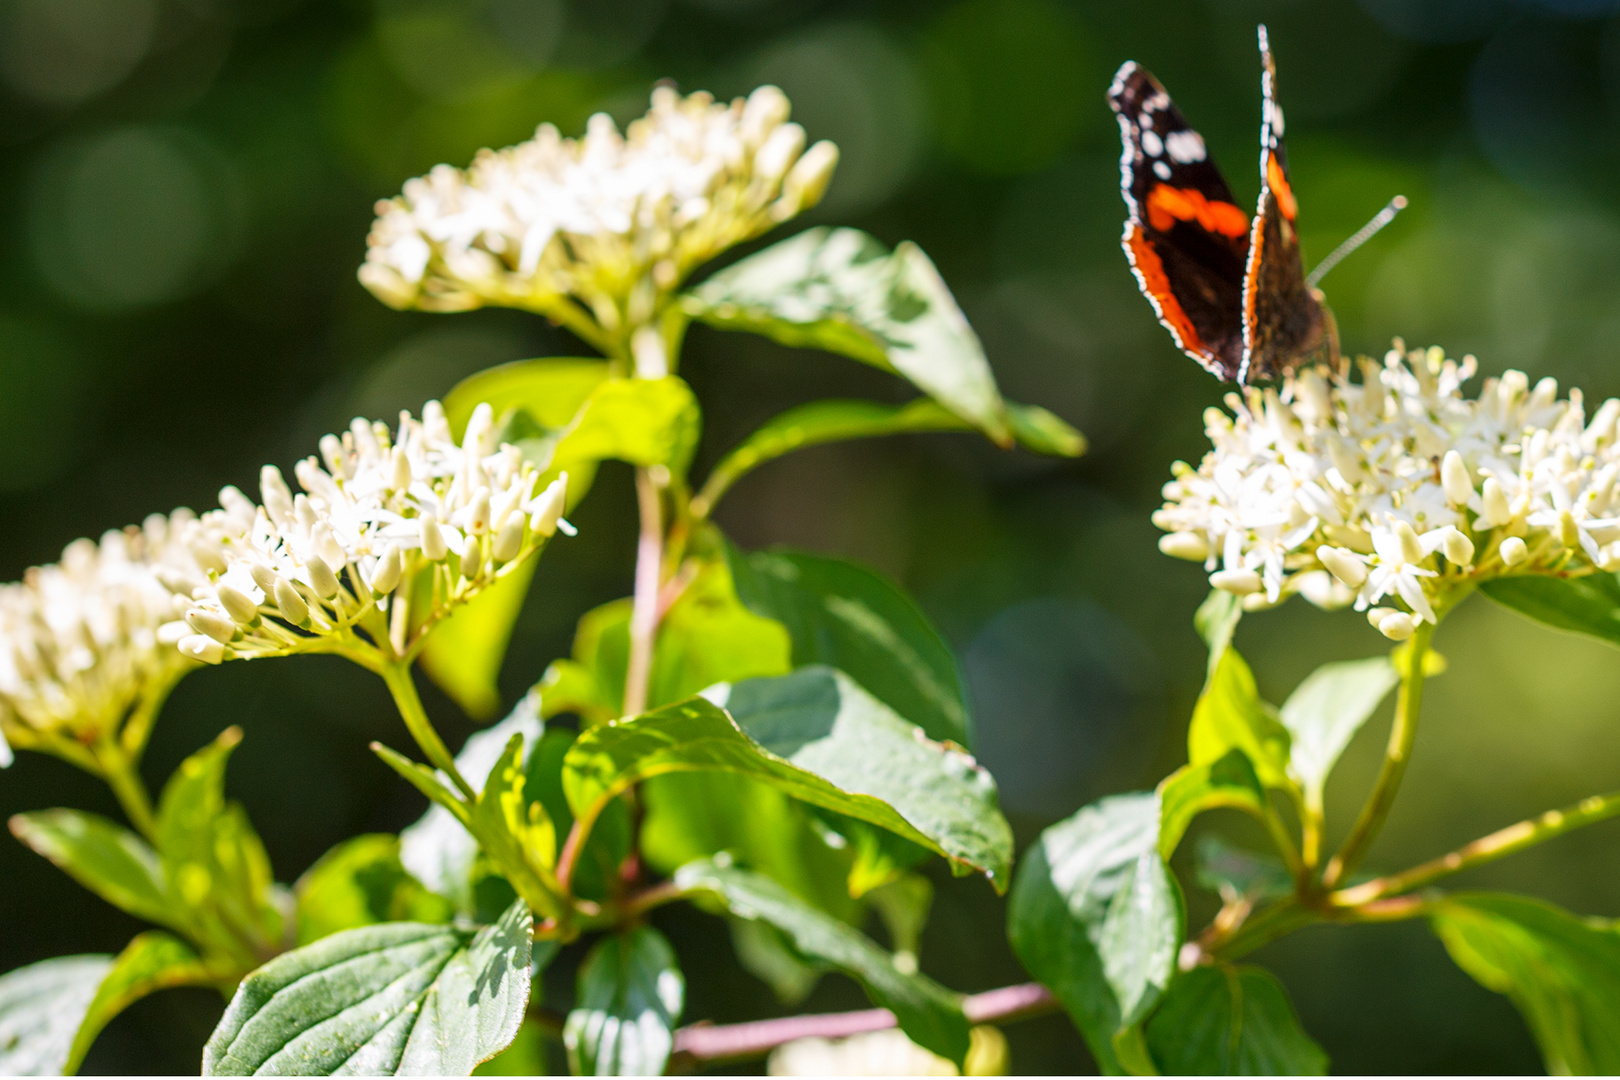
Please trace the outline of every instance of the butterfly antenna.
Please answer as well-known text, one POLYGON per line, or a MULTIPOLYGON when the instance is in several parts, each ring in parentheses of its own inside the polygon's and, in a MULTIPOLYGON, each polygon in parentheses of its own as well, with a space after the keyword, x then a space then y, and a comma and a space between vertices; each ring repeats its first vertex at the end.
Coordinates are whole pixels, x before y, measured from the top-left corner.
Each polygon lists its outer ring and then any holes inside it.
POLYGON ((1306 280, 1307 287, 1314 288, 1325 275, 1346 257, 1362 245, 1393 220, 1409 203, 1404 196, 1397 195, 1364 226, 1335 249, 1312 270, 1306 280))

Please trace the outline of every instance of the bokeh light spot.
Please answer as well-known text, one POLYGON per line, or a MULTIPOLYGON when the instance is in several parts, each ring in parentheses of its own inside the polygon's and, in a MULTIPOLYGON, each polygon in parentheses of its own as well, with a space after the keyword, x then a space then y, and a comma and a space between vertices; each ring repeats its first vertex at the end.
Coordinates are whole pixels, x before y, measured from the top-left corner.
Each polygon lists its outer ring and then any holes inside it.
POLYGON ((128 75, 146 54, 152 39, 157 7, 153 0, 14 0, 0 5, 0 76, 19 93, 38 101, 61 105, 76 103, 111 87, 128 75))

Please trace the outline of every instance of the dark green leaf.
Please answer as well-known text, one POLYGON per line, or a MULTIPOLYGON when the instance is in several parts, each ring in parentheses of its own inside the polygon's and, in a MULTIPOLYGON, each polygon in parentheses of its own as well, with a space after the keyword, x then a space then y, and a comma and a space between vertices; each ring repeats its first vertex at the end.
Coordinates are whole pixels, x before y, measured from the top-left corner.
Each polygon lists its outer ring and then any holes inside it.
POLYGON ((85 955, 54 958, 23 967, 0 976, 0 1076, 54 1076, 66 1073, 76 1034, 102 982, 113 965, 113 958, 106 955, 85 955))
POLYGON ((476 406, 488 402, 498 420, 514 409, 520 409, 545 429, 562 429, 573 420, 580 407, 595 389, 609 377, 609 366, 605 360, 581 358, 540 358, 507 363, 482 371, 463 380, 443 399, 445 413, 455 435, 459 439, 476 406))
POLYGON ((563 712, 572 712, 591 723, 620 718, 622 714, 623 689, 628 667, 629 639, 628 625, 633 602, 626 598, 609 602, 587 612, 577 623, 571 659, 554 661, 543 675, 537 688, 540 694, 542 716, 548 718, 563 712))
MULTIPOLYGON (((570 886, 576 895, 593 900, 604 900, 619 883, 619 869, 631 851, 631 821, 629 809, 622 799, 608 804, 576 860, 570 886)), ((563 761, 576 736, 574 732, 558 728, 547 730, 528 759, 527 798, 540 804, 552 822, 557 836, 565 838, 574 820, 562 789, 563 761)))
POLYGON ((654 1076, 662 1074, 673 1044, 673 1032, 684 1004, 684 982, 673 949, 657 930, 643 925, 622 934, 606 936, 597 942, 582 964, 578 978, 578 1004, 568 1015, 563 1034, 571 1070, 577 1075, 654 1076))
POLYGON ((852 927, 804 903, 769 878, 726 864, 724 860, 702 860, 682 868, 674 877, 682 890, 705 890, 718 896, 735 917, 765 921, 783 932, 801 956, 841 969, 859 979, 874 1002, 893 1011, 903 1031, 916 1043, 961 1065, 968 1048, 968 1023, 962 1013, 959 998, 922 975, 902 973, 890 955, 852 927))
POLYGON ((162 931, 149 931, 136 936, 117 958, 90 1003, 74 1040, 64 1072, 74 1073, 96 1038, 110 1020, 139 999, 160 990, 183 986, 209 986, 221 981, 185 943, 162 931))
POLYGON ((780 1003, 787 1006, 797 1006, 806 999, 820 980, 822 969, 805 961, 788 944, 782 932, 767 923, 735 917, 729 920, 733 947, 739 965, 768 985, 780 1003))
POLYGON ((1009 937, 1023 965, 1060 999, 1099 1063, 1108 1073, 1122 1071, 1113 1046, 1114 1035, 1144 1018, 1171 980, 1180 943, 1182 919, 1180 898, 1158 849, 1161 808, 1156 794, 1139 793, 1106 798, 1047 830, 1026 854, 1010 898, 1009 937))
POLYGON ((1161 804, 1159 851, 1166 860, 1170 858, 1193 819, 1204 811, 1217 808, 1239 809, 1260 819, 1265 813, 1266 795, 1248 758, 1240 751, 1234 749, 1215 762, 1184 766, 1161 782, 1157 790, 1161 804))
POLYGON ((139 836, 99 815, 70 809, 55 809, 15 815, 10 820, 11 831, 24 843, 71 875, 75 880, 119 908, 139 918, 162 925, 184 927, 184 918, 174 910, 168 896, 160 857, 139 836))
POLYGON ((1613 920, 1583 919, 1539 900, 1507 894, 1471 893, 1450 896, 1432 907, 1429 921, 1455 962, 1484 987, 1512 998, 1536 1039, 1550 1074, 1613 1074, 1620 1071, 1620 925, 1613 920))
POLYGON ((1599 571, 1586 576, 1568 579, 1542 576, 1508 577, 1485 582, 1479 587, 1489 598, 1530 618, 1555 628, 1594 637, 1612 644, 1620 645, 1620 581, 1615 574, 1599 571))
POLYGON ((296 883, 297 943, 304 945, 342 930, 391 921, 433 923, 450 921, 455 909, 448 900, 431 892, 406 871, 400 860, 400 838, 389 834, 366 834, 344 841, 325 853, 296 883))
POLYGON ((1387 658, 1380 657, 1364 660, 1324 664, 1306 678, 1283 705, 1278 716, 1291 735, 1290 770, 1309 798, 1319 806, 1323 786, 1346 745, 1399 681, 1399 674, 1387 658))
POLYGON ((928 921, 934 894, 933 884, 920 874, 905 874, 867 893, 867 900, 876 909, 888 933, 898 964, 916 970, 917 956, 922 932, 928 921))
POLYGON ((1247 898, 1251 903, 1287 896, 1295 890, 1295 883, 1285 864, 1273 855, 1254 852, 1233 846, 1218 835, 1209 835, 1201 838, 1196 846, 1197 861, 1195 879, 1199 885, 1219 893, 1225 903, 1247 898))
POLYGON ((496 924, 475 933, 444 925, 385 923, 342 932, 279 956, 244 979, 204 1051, 204 1075, 331 1075, 339 1071, 364 1075, 468 1075, 474 1066, 504 1049, 513 1040, 526 1011, 531 975, 531 915, 520 900, 496 924))
POLYGON ((1290 734, 1259 696, 1250 669, 1235 649, 1228 647, 1222 652, 1195 707, 1188 734, 1189 763, 1193 765, 1213 764, 1235 748, 1249 758, 1263 784, 1269 787, 1287 788, 1294 784, 1288 773, 1290 734))
POLYGON ((890 253, 874 237, 853 229, 814 228, 784 240, 716 274, 683 298, 683 308, 693 316, 718 327, 758 332, 788 345, 823 348, 899 374, 998 442, 1011 442, 1006 411, 981 345, 934 266, 921 250, 907 241, 890 253))
POLYGON ((1326 1075, 1328 1058, 1319 1045, 1302 1029, 1284 988, 1270 973, 1254 966, 1199 967, 1176 978, 1145 1030, 1148 1048, 1161 1072, 1168 1075, 1326 1075))
POLYGON ((922 611, 896 584, 872 570, 848 561, 783 549, 745 554, 728 545, 728 558, 739 598, 749 609, 786 627, 791 639, 793 667, 822 663, 839 669, 933 739, 972 746, 970 710, 954 655, 922 611))

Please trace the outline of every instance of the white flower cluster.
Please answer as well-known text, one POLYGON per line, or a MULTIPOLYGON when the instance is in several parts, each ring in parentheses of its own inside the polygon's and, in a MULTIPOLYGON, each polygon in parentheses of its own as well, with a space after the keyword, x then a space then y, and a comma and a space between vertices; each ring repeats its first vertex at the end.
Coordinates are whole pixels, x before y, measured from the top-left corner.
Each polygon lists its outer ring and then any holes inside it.
POLYGON ((566 522, 561 519, 566 497, 566 473, 537 494, 538 471, 511 445, 496 446, 490 406, 478 406, 458 447, 440 404, 429 401, 419 421, 402 412, 396 436, 384 424, 356 418, 343 436, 326 435, 319 442, 324 468, 313 456, 298 463, 294 473, 303 491, 295 495, 274 465, 261 470, 261 506, 231 486, 221 491, 221 508, 202 516, 196 549, 203 573, 173 584, 191 597, 179 651, 202 662, 312 651, 347 651, 368 646, 394 658, 407 657, 422 634, 453 607, 471 598, 535 551, 566 522))
POLYGON ((806 150, 804 129, 788 120, 790 103, 777 87, 764 86, 726 106, 703 92, 683 97, 666 86, 653 91, 650 111, 621 134, 607 114, 592 116, 583 139, 563 139, 551 124, 542 124, 533 140, 499 151, 483 150, 466 171, 443 165, 405 184, 402 196, 379 202, 359 280, 393 307, 457 312, 488 304, 518 307, 554 315, 576 297, 605 332, 618 335, 651 319, 659 295, 673 289, 692 268, 814 205, 824 192, 837 159, 836 146, 823 140, 806 150))
POLYGON ((1386 636, 1400 641, 1420 622, 1436 620, 1435 606, 1457 588, 1494 577, 1533 574, 1569 576, 1620 569, 1620 447, 1616 438, 1620 400, 1606 400, 1588 423, 1578 389, 1562 400, 1551 377, 1532 386, 1524 373, 1512 370, 1483 382, 1477 398, 1464 398, 1461 387, 1476 371, 1473 357, 1451 362, 1438 348, 1406 354, 1399 340, 1381 365, 1363 358, 1360 382, 1318 369, 1302 370, 1279 389, 1228 395, 1232 416, 1213 408, 1205 416, 1213 448, 1196 470, 1178 461, 1153 522, 1169 533, 1159 543, 1165 553, 1206 563, 1212 585, 1245 597, 1247 607, 1269 606, 1296 590, 1323 607, 1355 603, 1386 636))
POLYGON ((9 763, 7 744, 48 749, 52 739, 66 738, 87 746, 116 734, 144 694, 164 692, 191 664, 175 652, 173 635, 159 629, 179 617, 186 605, 163 582, 199 572, 189 542, 197 523, 190 511, 181 509, 170 516, 152 514, 142 526, 106 533, 99 543, 83 538, 67 546, 59 563, 29 569, 21 582, 0 586, 0 735, 0 758, 9 763))

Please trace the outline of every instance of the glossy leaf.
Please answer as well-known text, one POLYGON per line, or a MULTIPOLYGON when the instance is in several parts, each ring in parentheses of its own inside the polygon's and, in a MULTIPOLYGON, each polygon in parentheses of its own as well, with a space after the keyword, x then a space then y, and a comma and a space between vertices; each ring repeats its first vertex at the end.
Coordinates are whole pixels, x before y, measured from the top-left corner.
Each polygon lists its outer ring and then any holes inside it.
POLYGON ((297 944, 304 945, 339 931, 388 921, 447 922, 456 912, 450 901, 432 892, 410 875, 400 861, 400 838, 389 834, 365 834, 342 842, 323 855, 296 883, 297 944))
POLYGON ((578 978, 577 1004, 568 1017, 562 1033, 571 1071, 577 1075, 654 1076, 663 1074, 673 1043, 673 1033, 684 1004, 684 982, 673 949, 658 931, 645 925, 621 934, 605 936, 595 944, 581 966, 578 978))
POLYGON ((1502 578, 1483 583, 1479 588, 1489 598, 1530 618, 1555 628, 1593 637, 1620 646, 1620 579, 1608 572, 1597 572, 1586 576, 1568 579, 1542 576, 1526 576, 1502 578))
POLYGON ((725 699, 749 725, 746 731, 723 710, 700 697, 629 720, 592 729, 581 736, 565 759, 564 787, 576 817, 589 821, 607 800, 635 782, 664 773, 714 770, 743 773, 770 784, 795 798, 891 830, 962 865, 985 872, 998 887, 1004 887, 1011 856, 1011 833, 996 807, 994 781, 967 754, 927 740, 839 672, 814 667, 772 680, 749 680, 726 690, 725 699))
POLYGON ((204 1051, 204 1075, 330 1075, 338 1071, 367 1075, 468 1075, 476 1064, 496 1055, 513 1040, 526 1011, 531 977, 531 915, 519 900, 494 924, 475 933, 452 926, 388 922, 339 933, 279 956, 244 979, 204 1051))
POLYGON ((1448 897, 1431 908, 1430 922, 1455 962, 1484 987, 1508 996, 1523 1015, 1552 1074, 1613 1074, 1620 1071, 1620 922, 1581 918, 1539 900, 1506 894, 1466 893, 1448 897))
POLYGON ((524 736, 515 732, 485 782, 471 816, 481 850, 500 874, 543 915, 556 916, 562 912, 556 897, 561 892, 553 872, 556 862, 558 841, 553 824, 542 803, 525 797, 524 736))
POLYGON ((953 653, 923 612, 896 584, 872 570, 844 560, 783 549, 745 554, 728 545, 728 558, 739 599, 755 613, 783 624, 791 638, 793 667, 822 663, 843 671, 873 695, 936 740, 972 746, 972 727, 966 693, 953 653))
POLYGON ((686 383, 674 375, 658 379, 614 379, 602 383, 588 397, 572 423, 558 437, 551 459, 541 465, 550 472, 572 469, 572 462, 614 459, 641 466, 666 465, 676 476, 683 475, 699 437, 701 413, 696 398, 686 383))
POLYGON ((814 228, 784 240, 715 274, 682 299, 686 313, 718 327, 760 333, 789 345, 814 347, 841 354, 899 374, 1003 445, 1012 441, 1006 411, 980 343, 929 258, 915 245, 905 241, 890 254, 877 239, 852 228, 814 228))
POLYGON ((715 860, 702 860, 682 868, 675 876, 676 885, 684 890, 702 890, 718 896, 735 917, 764 921, 782 931, 800 955, 847 972, 859 980, 875 1003, 892 1010, 908 1037, 929 1050, 960 1064, 968 1051, 968 1025, 957 996, 923 976, 901 972, 890 955, 852 927, 804 903, 770 878, 715 860))
POLYGON ((422 670, 471 718, 484 721, 497 713, 502 703, 496 682, 516 623, 539 562, 533 556, 497 580, 432 629, 424 641, 419 660, 422 670))
POLYGON ((55 809, 15 815, 10 820, 10 829, 18 839, 68 873, 75 880, 110 903, 136 917, 162 925, 184 927, 184 921, 169 899, 161 859, 138 835, 99 815, 71 809, 55 809))
POLYGON ((108 1022, 136 1001, 157 991, 183 986, 205 986, 217 984, 220 980, 187 944, 162 931, 149 931, 136 936, 116 959, 97 989, 74 1039, 64 1072, 73 1073, 108 1022))
POLYGON ((1266 811, 1266 796, 1253 767, 1242 752, 1234 749, 1215 762, 1184 766, 1161 782, 1157 790, 1161 805, 1161 821, 1158 845, 1160 854, 1168 861, 1193 819, 1204 811, 1217 808, 1237 809, 1261 819, 1266 811))
POLYGON ((1189 763, 1193 765, 1212 764, 1236 748, 1248 757, 1263 784, 1269 787, 1289 787, 1293 783, 1288 773, 1290 735, 1269 706, 1259 698, 1252 673, 1236 649, 1226 648, 1221 654, 1196 705, 1188 733, 1189 763))
POLYGON ((1182 920, 1180 897, 1159 852, 1160 803, 1156 793, 1138 793, 1105 798, 1046 830, 1025 856, 1010 898, 1008 930, 1014 950, 1028 971, 1053 991, 1080 1031, 1099 1065, 1112 1074, 1122 1071, 1113 1038, 1145 1017, 1171 981, 1180 944, 1182 920))
POLYGON ((562 429, 571 422, 584 402, 609 376, 609 366, 606 360, 564 357, 523 360, 495 366, 475 374, 459 382, 443 400, 445 412, 454 434, 459 439, 476 406, 488 402, 498 420, 514 409, 521 409, 540 425, 549 429, 562 429))
POLYGON ((0 1076, 50 1076, 66 1074, 76 1034, 100 986, 113 965, 113 958, 106 955, 84 955, 53 958, 13 970, 0 977, 0 1076))
POLYGON ((1326 1075, 1328 1062, 1327 1054, 1302 1028, 1284 987, 1269 973, 1255 966, 1221 966, 1198 967, 1178 977, 1145 1028, 1147 1047, 1160 1071, 1168 1075, 1326 1075))
POLYGON ((1343 749, 1399 681, 1399 673, 1386 657, 1325 664, 1308 676, 1281 707, 1278 717, 1291 734, 1290 771, 1307 795, 1319 804, 1322 790, 1343 749))

